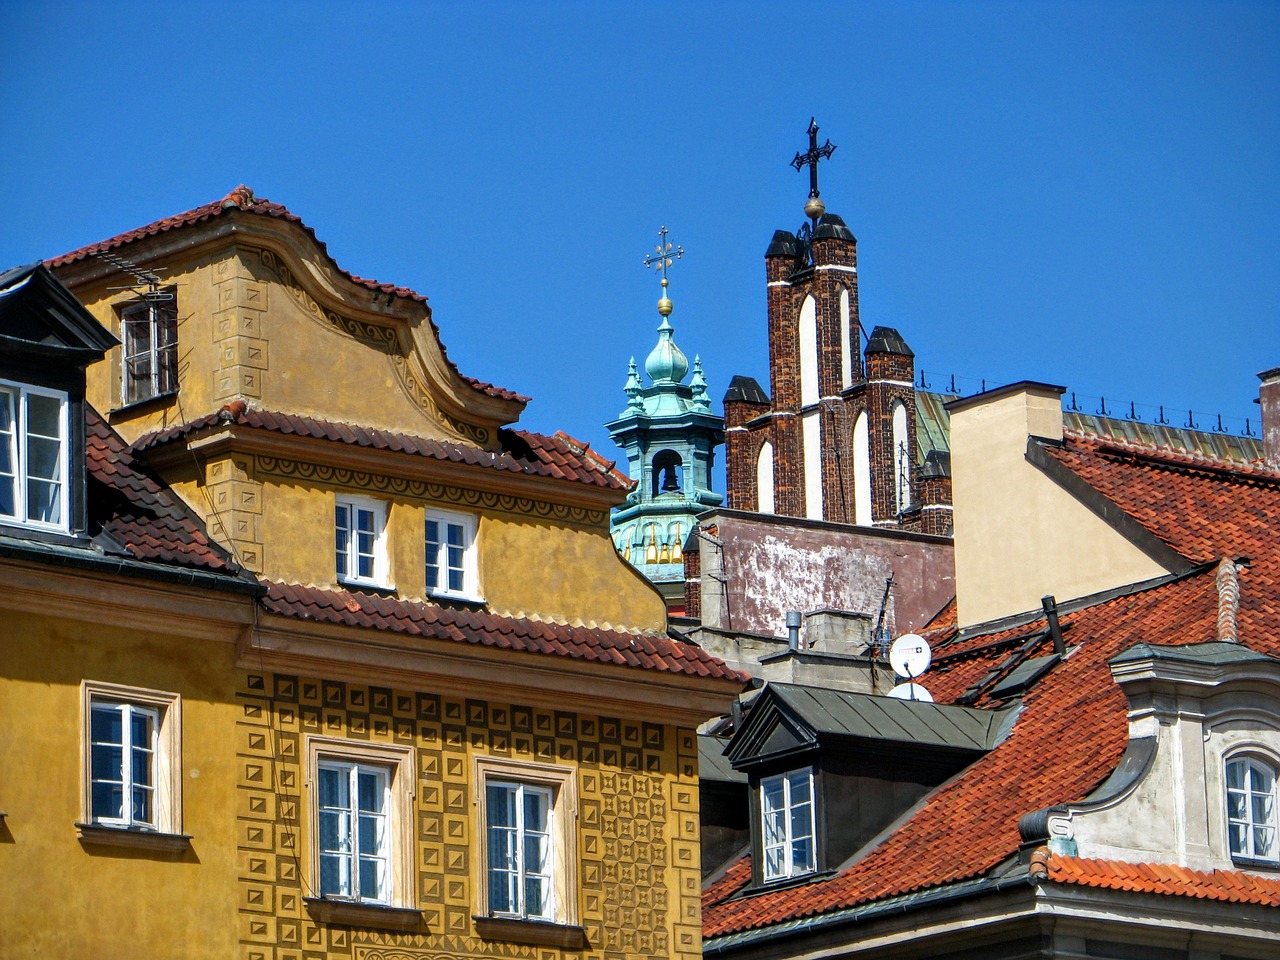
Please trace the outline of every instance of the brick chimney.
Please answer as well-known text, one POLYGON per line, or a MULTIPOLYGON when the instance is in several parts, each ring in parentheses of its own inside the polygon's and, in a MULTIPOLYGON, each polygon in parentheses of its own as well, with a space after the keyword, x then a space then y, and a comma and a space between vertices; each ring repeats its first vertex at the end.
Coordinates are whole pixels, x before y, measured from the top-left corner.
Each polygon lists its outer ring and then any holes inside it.
POLYGON ((1280 470, 1280 366, 1257 374, 1261 382, 1258 401, 1261 407, 1261 424, 1265 461, 1270 468, 1280 470))

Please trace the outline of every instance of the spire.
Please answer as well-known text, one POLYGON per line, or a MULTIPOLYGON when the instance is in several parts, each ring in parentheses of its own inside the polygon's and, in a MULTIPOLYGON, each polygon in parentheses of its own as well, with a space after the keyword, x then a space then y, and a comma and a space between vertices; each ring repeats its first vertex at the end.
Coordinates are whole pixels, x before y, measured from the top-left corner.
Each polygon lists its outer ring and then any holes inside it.
POLYGON ((695 355, 693 374, 690 381, 692 392, 691 400, 695 407, 710 411, 710 402, 707 390, 707 384, 703 373, 700 356, 695 355))
POLYGON ((628 398, 627 407, 623 414, 643 412, 643 403, 641 399, 642 387, 638 374, 636 361, 634 356, 630 358, 628 374, 624 388, 624 392, 628 398))
POLYGON ((661 275, 662 296, 658 302, 658 311, 663 319, 658 329, 659 341, 646 360, 644 368, 653 382, 681 382, 688 369, 688 360, 673 341, 674 330, 668 319, 673 310, 673 305, 667 294, 669 284, 668 271, 675 259, 680 259, 684 252, 682 247, 673 245, 667 241, 668 231, 664 224, 659 230, 660 240, 654 254, 647 256, 643 262, 646 268, 657 267, 661 275))
POLYGON ((797 152, 792 162, 797 171, 802 171, 805 165, 810 166, 810 192, 804 209, 815 229, 819 218, 825 213, 825 204, 821 201, 818 186, 818 165, 820 160, 830 158, 836 148, 829 139, 820 148, 817 143, 817 135, 820 129, 816 122, 816 118, 812 118, 807 132, 809 137, 809 149, 804 154, 797 152))

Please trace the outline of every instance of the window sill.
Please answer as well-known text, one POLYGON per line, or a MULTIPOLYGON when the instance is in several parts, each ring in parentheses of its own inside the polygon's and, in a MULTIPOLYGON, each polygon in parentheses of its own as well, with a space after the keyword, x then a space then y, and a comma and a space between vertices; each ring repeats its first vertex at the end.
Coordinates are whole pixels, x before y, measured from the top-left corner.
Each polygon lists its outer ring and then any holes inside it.
POLYGON ((351 591, 386 597, 396 597, 396 588, 392 585, 382 583, 338 577, 337 582, 339 587, 351 591))
POLYGON ((487 602, 484 598, 478 596, 455 594, 428 590, 426 596, 432 602, 439 604, 454 604, 474 609, 484 607, 487 602))
POLYGON ((479 916, 473 916, 477 934, 482 940, 499 941, 529 945, 559 947, 569 949, 589 949, 585 928, 574 925, 561 924, 551 921, 479 916))
POLYGON ((319 922, 403 932, 421 931, 423 926, 423 915, 418 909, 336 899, 308 897, 303 899, 310 917, 319 922))
POLYGON ((118 416, 126 417, 145 412, 152 408, 158 408, 166 406, 176 398, 178 392, 174 390, 157 394, 153 396, 129 402, 115 407, 110 411, 109 420, 113 423, 118 416))
POLYGON ((1280 860, 1270 860, 1231 855, 1231 861, 1233 866, 1240 869, 1251 870, 1259 870, 1276 871, 1280 870, 1280 860))
POLYGON ((126 847, 138 849, 174 852, 182 852, 190 850, 190 835, 167 833, 128 827, 107 826, 98 824, 76 823, 77 837, 82 844, 98 846, 126 847))

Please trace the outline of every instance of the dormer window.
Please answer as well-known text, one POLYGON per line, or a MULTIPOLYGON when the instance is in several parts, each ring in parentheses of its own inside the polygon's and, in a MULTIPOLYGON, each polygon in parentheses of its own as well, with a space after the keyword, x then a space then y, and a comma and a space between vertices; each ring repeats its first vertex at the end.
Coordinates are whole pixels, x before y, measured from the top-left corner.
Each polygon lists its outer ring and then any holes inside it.
POLYGON ((66 393, 0 380, 0 519, 49 530, 67 530, 68 464, 68 398, 66 393))
POLYGON ((1280 862, 1280 850, 1277 845, 1277 777, 1275 769, 1257 758, 1245 757, 1229 761, 1226 765, 1226 798, 1229 842, 1232 859, 1280 862))
POLYGON ((763 880, 767 883, 801 876, 816 871, 816 859, 813 768, 763 778, 760 783, 760 795, 763 880))
POLYGON ((124 347, 123 376, 123 401, 126 405, 143 401, 175 392, 178 387, 177 328, 176 296, 173 288, 147 293, 142 301, 125 306, 120 312, 124 347))

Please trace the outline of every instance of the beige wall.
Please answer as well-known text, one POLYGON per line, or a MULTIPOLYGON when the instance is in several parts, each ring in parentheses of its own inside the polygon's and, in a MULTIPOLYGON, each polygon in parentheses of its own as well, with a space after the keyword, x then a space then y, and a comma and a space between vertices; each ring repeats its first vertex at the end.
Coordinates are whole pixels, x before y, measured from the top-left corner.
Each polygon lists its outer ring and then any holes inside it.
POLYGON ((955 526, 956 590, 960 625, 969 625, 1039 608, 1042 596, 1050 594, 1062 601, 1162 575, 1168 572, 1025 458, 1029 436, 1062 439, 1060 389, 1034 384, 1009 388, 969 400, 951 410, 951 448, 955 526))

